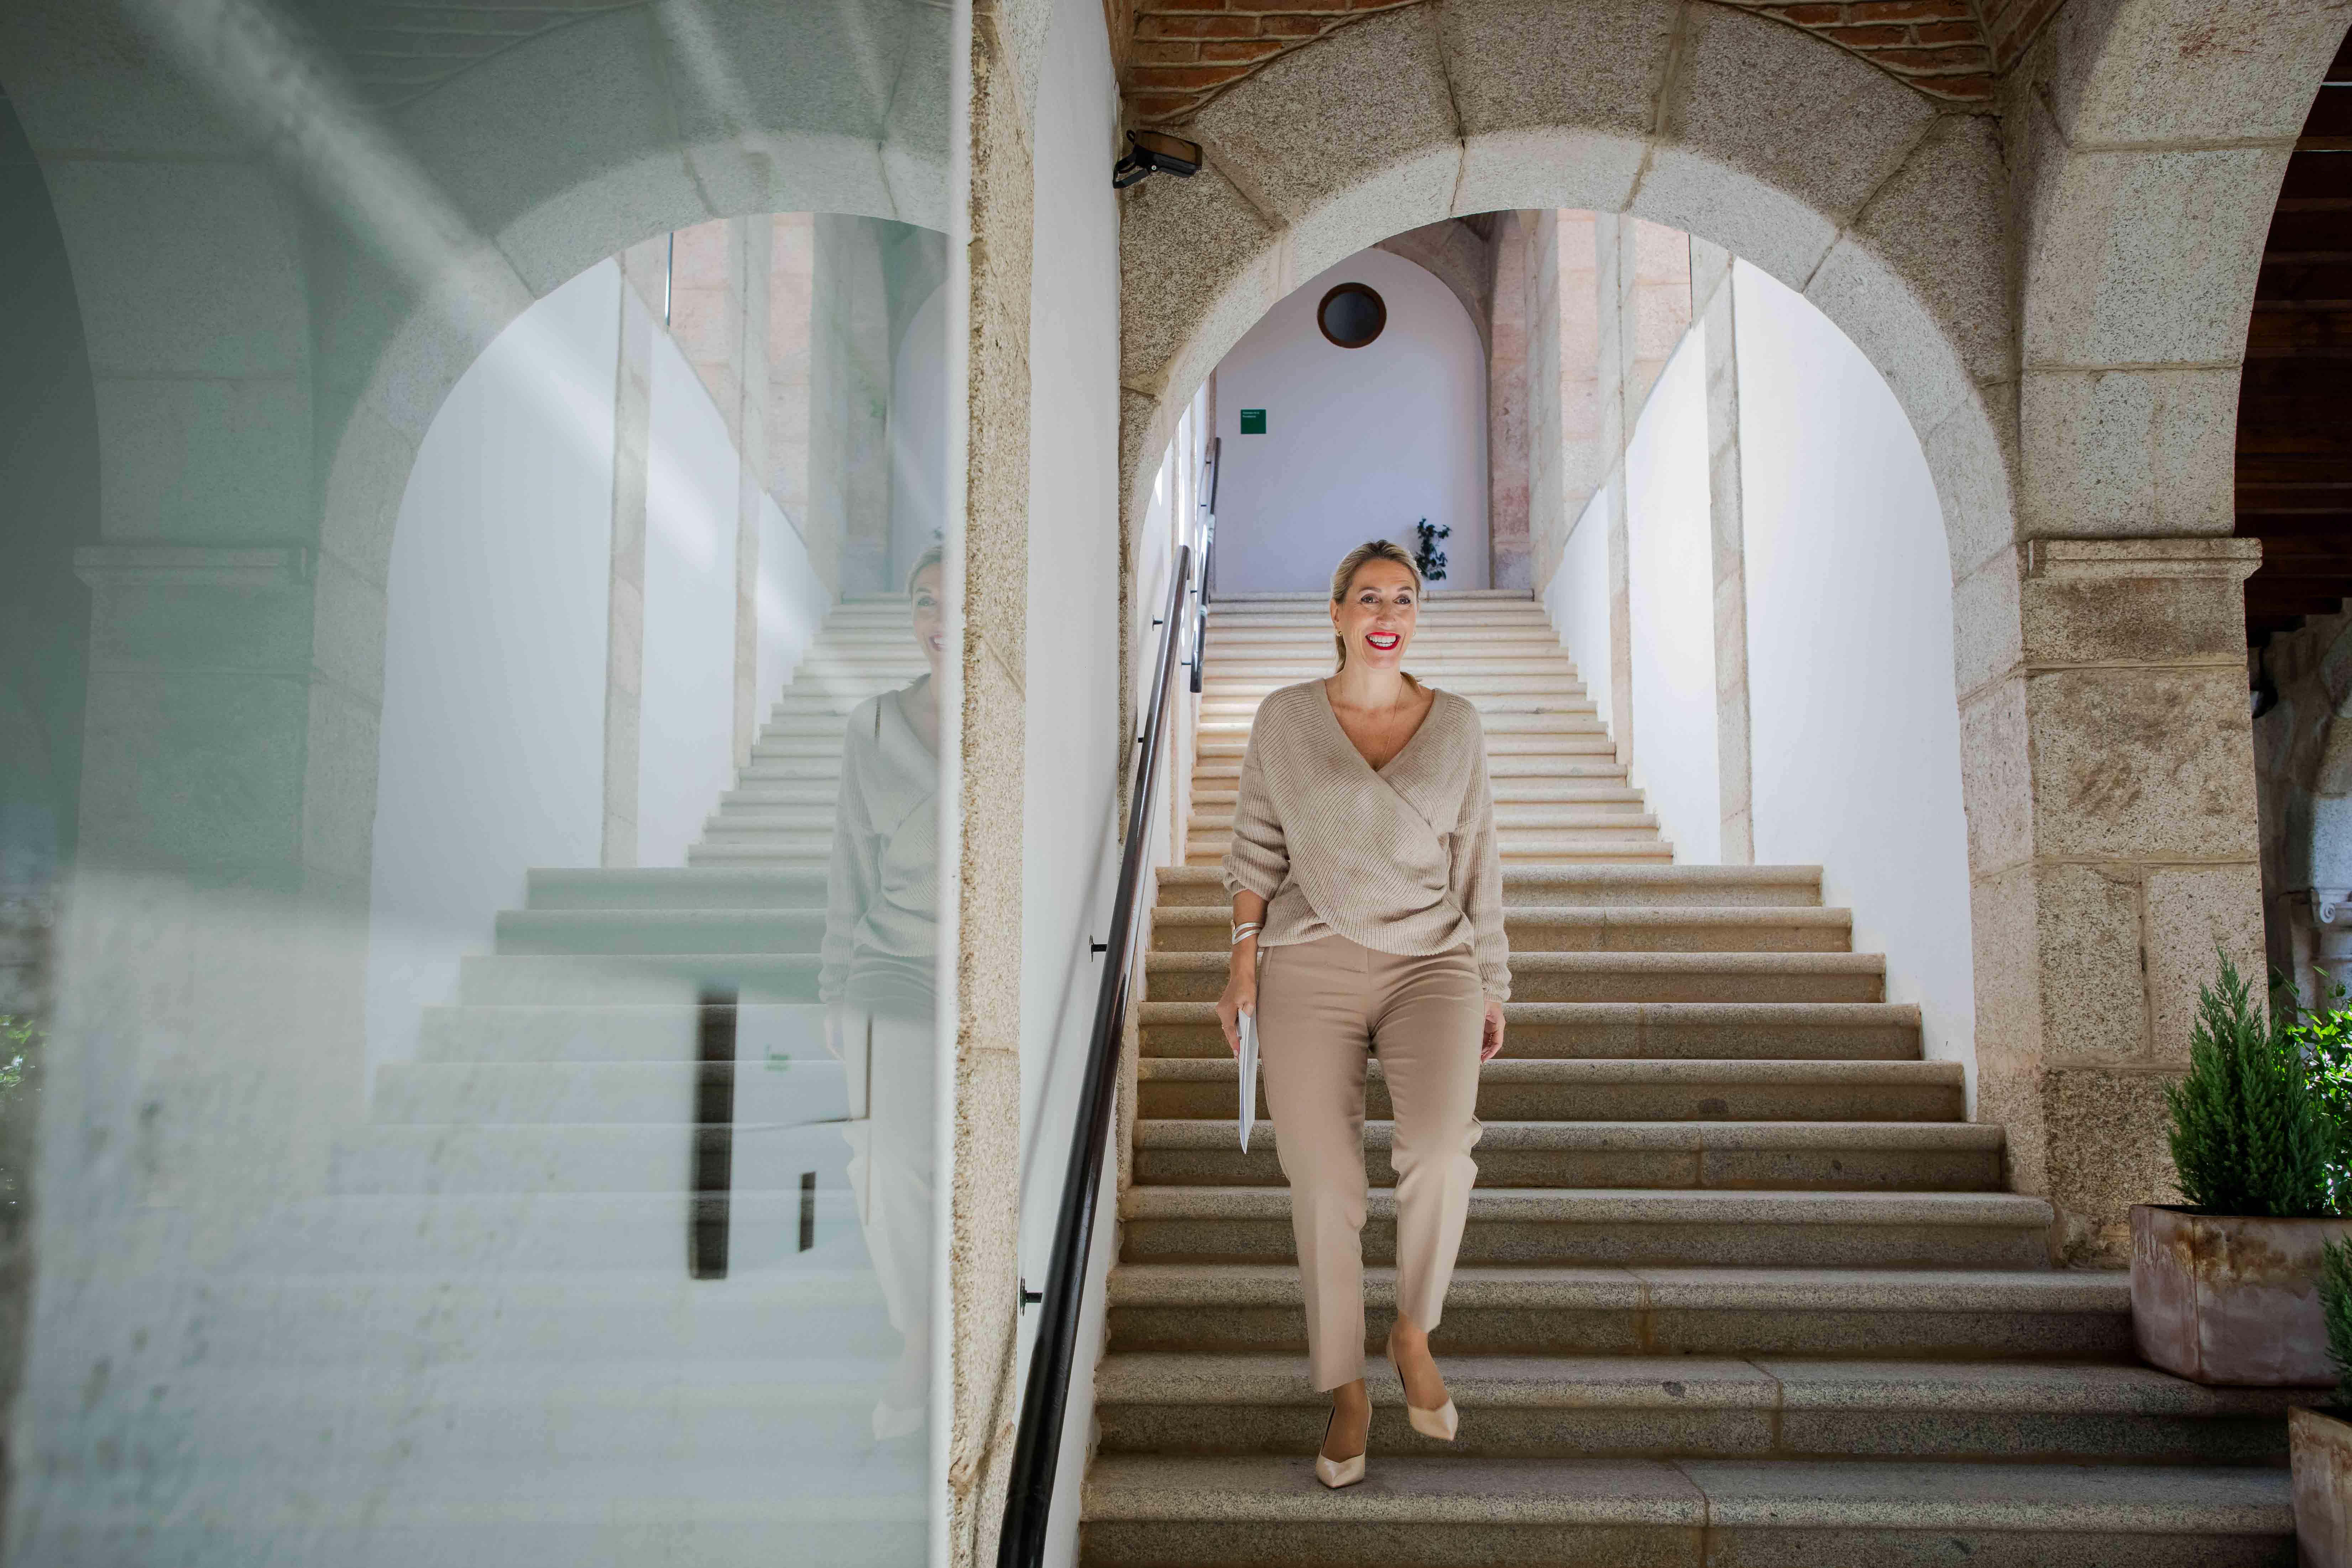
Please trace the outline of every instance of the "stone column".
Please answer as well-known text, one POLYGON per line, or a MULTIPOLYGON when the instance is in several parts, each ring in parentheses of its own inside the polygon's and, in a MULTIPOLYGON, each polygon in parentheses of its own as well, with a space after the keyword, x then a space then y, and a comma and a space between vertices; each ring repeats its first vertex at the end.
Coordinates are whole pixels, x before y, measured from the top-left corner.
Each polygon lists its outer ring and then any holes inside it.
POLYGON ((1690 241, 1691 288, 1696 317, 1703 328, 1706 365, 1712 557, 1717 747, 1721 811, 1720 858, 1725 864, 1754 863, 1744 562, 1744 521, 1740 466, 1738 389, 1732 257, 1727 250, 1694 237, 1690 241))
POLYGON ((1030 419, 1028 367, 1035 177, 1032 124, 1013 25, 992 0, 974 5, 971 54, 969 236, 962 326, 966 384, 961 441, 950 439, 950 500, 961 489, 964 510, 958 684, 957 863, 950 897, 956 910, 952 1180, 947 1205, 950 1308, 947 1328, 949 1563, 962 1568, 993 1561, 1017 1415, 1018 1266, 1021 1143, 1020 1040, 1026 722, 1025 676, 1030 419))
POLYGON ((1493 268, 1488 358, 1489 582, 1495 588, 1528 588, 1533 583, 1529 557, 1529 383, 1526 226, 1518 213, 1501 214, 1490 252, 1493 268))
POLYGON ((2199 538, 2026 541, 1999 551, 1957 589, 1962 598, 2009 597, 2016 619, 1985 614, 1975 624, 2014 626, 2015 634, 1961 649, 1959 703, 1970 849, 1980 1121, 2006 1123, 2013 1187, 2048 1197, 2059 1212, 2054 1250, 2067 1261, 2116 1263, 2129 1256, 2125 1208, 2173 1191, 2163 1088, 2184 1070, 2200 985, 2214 976, 2218 949, 2260 984, 2263 953, 2254 779, 2244 664, 2242 584, 2259 559, 2256 541, 2199 538))
POLYGON ((1628 396, 1627 381, 1636 367, 1638 349, 1632 333, 1634 256, 1631 220, 1611 214, 1596 214, 1593 221, 1601 451, 1608 488, 1605 518, 1610 617, 1610 726, 1619 763, 1630 766, 1633 754, 1635 730, 1633 692, 1629 515, 1622 464, 1639 405, 1628 396))

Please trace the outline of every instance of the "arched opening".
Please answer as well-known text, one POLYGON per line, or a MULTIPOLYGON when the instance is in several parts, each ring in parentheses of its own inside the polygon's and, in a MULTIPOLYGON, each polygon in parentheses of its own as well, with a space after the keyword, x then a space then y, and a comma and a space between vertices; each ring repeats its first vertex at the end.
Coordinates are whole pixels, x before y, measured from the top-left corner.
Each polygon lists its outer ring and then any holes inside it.
MULTIPOLYGON (((1310 621, 1334 561, 1363 538, 1384 535, 1414 548, 1416 518, 1450 527, 1448 574, 1429 584, 1433 660, 1470 682, 1503 747, 1532 747, 1547 715, 1589 709, 1615 773, 1576 784, 1593 759, 1496 753, 1505 861, 1818 867, 1823 911, 1846 922, 1854 953, 1883 957, 1886 1004, 1918 1009, 1921 1055, 1957 1065, 1975 1089, 1976 1005, 1948 542, 1930 464, 1893 387, 1821 309, 1761 269, 1679 229, 1611 214, 1543 209, 1486 214, 1411 239, 1468 256, 1453 289, 1382 246, 1353 255, 1292 289, 1219 360, 1188 418, 1205 418, 1217 438, 1213 651, 1223 628, 1244 651, 1221 656, 1236 692, 1259 689, 1233 660, 1265 652, 1269 596, 1297 598, 1310 621), (1377 287, 1390 302, 1388 330, 1368 352, 1347 351, 1318 330, 1323 304, 1352 281, 1377 287), (1487 668, 1455 614, 1492 617, 1514 596, 1537 618, 1487 668), (1460 495, 1432 482, 1455 474, 1460 495)), ((1207 866, 1223 851, 1221 782, 1200 784, 1187 860, 1207 866)), ((1246 717, 1247 701, 1217 696, 1203 696, 1204 744, 1246 717)))

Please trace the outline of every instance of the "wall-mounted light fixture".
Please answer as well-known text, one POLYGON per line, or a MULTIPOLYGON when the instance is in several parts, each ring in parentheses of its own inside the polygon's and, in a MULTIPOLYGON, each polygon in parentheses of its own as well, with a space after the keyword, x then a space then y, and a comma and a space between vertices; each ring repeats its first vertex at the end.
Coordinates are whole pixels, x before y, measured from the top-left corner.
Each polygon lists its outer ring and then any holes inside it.
POLYGON ((1139 183, 1157 171, 1186 178, 1197 174, 1204 161, 1201 144, 1153 131, 1129 131, 1129 152, 1113 165, 1113 188, 1123 189, 1139 183))

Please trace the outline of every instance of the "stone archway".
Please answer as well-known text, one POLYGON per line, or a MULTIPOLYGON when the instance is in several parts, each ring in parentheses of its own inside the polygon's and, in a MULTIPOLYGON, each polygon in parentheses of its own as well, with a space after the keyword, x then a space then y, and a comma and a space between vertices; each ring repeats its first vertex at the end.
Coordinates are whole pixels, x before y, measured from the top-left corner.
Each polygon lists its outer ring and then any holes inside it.
POLYGON ((2173 315, 2235 321, 2233 342, 2195 350, 2235 363, 2270 197, 2260 195, 2227 245, 2139 244, 2115 181, 2091 173, 2105 152, 2042 136, 2041 163, 2015 160, 2037 90, 2081 124, 2155 115, 2168 89, 2201 93, 2223 115, 2239 94, 2273 95, 2290 138, 2316 73, 2285 95, 2266 76, 2273 57, 2327 58, 2331 5, 2241 6, 2246 48, 2193 49, 2196 5, 2086 0, 2029 51, 2007 120, 1949 111, 1822 41, 1749 13, 1694 0, 1605 6, 1570 0, 1439 0, 1357 22, 1263 68, 1189 121, 1210 165, 1192 182, 1152 181, 1129 195, 1124 221, 1123 494, 1132 514, 1179 409, 1226 347, 1298 279, 1400 229, 1504 207, 1582 207, 1648 216, 1721 244, 1803 292, 1860 347, 1893 388, 1920 437, 1943 506, 1951 557, 1977 964, 1980 1116, 2009 1124, 2013 1184, 2053 1200, 2061 1256, 2115 1259, 2124 1248, 2123 1207, 2168 1191, 2159 1087, 2184 1062, 2189 1017, 2216 943, 2247 962, 2261 952, 2251 750, 2235 625, 2248 552, 2228 533, 2229 407, 2192 409, 2201 484, 2219 477, 2220 512, 2149 505, 2105 513, 2099 416, 2052 422, 2032 400, 2034 437, 2020 437, 2021 381, 2042 395, 2051 334, 2094 321, 2093 338, 2160 342, 2173 315), (2079 258, 2095 238, 2109 259, 2084 282, 2079 258))

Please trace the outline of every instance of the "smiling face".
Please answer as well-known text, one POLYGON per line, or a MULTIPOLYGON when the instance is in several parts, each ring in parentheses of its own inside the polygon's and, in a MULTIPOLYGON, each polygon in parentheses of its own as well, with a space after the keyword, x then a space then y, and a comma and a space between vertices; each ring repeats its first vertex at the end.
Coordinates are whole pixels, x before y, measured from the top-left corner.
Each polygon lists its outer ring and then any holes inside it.
POLYGON ((1346 663, 1369 668, 1392 670, 1398 668, 1415 631, 1420 586, 1412 570, 1391 560, 1373 558, 1358 567, 1345 594, 1330 606, 1334 629, 1346 649, 1346 663))
POLYGON ((946 615, 942 590, 943 568, 937 563, 925 567, 913 580, 910 595, 914 635, 934 679, 941 675, 946 653, 946 615))

